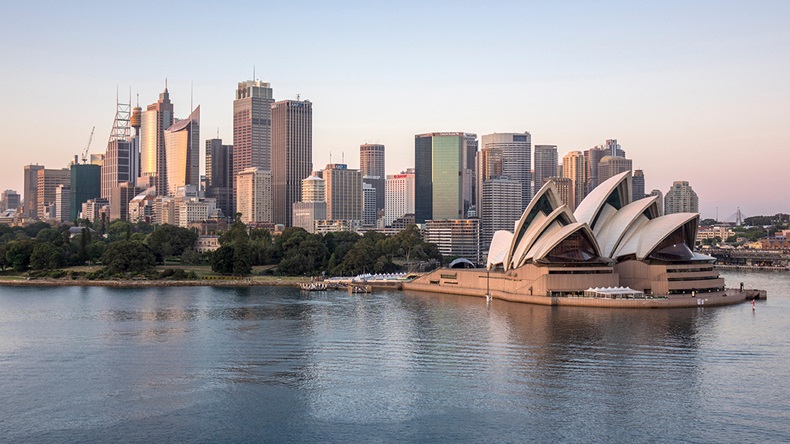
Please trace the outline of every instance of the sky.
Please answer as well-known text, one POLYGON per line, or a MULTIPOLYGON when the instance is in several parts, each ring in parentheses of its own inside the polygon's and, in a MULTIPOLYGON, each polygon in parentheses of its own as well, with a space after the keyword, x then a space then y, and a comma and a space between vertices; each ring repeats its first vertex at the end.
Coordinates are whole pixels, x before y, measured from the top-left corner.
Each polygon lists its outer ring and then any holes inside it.
POLYGON ((646 190, 658 189, 666 193, 674 180, 688 180, 699 196, 701 217, 731 218, 739 207, 745 215, 790 213, 790 31, 790 1, 604 2, 467 2, 463 1, 377 2, 231 2, 225 6, 207 2, 47 2, 29 1, 4 4, 0 25, 0 188, 22 191, 23 165, 34 163, 60 169, 86 148, 92 127, 97 127, 89 152, 104 153, 115 113, 116 92, 145 106, 156 101, 166 79, 177 118, 189 115, 190 94, 201 110, 201 141, 217 136, 232 144, 232 102, 237 83, 255 77, 271 83, 276 101, 300 97, 313 103, 313 166, 318 170, 331 161, 358 168, 361 143, 385 144, 388 175, 414 165, 414 134, 438 131, 462 131, 482 134, 530 131, 533 144, 557 144, 560 157, 573 150, 585 150, 614 137, 646 177, 646 190))

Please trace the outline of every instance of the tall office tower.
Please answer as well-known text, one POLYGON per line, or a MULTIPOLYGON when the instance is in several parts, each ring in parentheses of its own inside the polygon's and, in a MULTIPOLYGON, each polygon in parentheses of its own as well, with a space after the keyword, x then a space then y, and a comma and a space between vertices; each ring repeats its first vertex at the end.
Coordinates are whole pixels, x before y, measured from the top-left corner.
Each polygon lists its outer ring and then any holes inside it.
POLYGON ((482 251, 488 251, 494 233, 498 230, 512 231, 516 221, 521 217, 523 211, 521 207, 522 199, 523 184, 519 181, 506 178, 491 178, 483 182, 481 191, 482 201, 481 226, 482 226, 481 245, 482 251))
POLYGON ((76 219, 70 217, 71 201, 71 191, 69 185, 60 184, 55 188, 55 220, 59 222, 66 222, 76 219))
POLYGON ((273 103, 271 107, 272 128, 271 159, 271 170, 273 187, 274 211, 274 223, 291 226, 293 203, 299 200, 301 196, 301 181, 312 172, 312 103, 307 100, 286 100, 273 103))
POLYGON ((610 178, 625 171, 632 171, 632 160, 623 157, 615 156, 604 156, 601 160, 598 167, 598 183, 601 183, 610 178))
POLYGON ((699 213, 698 196, 693 190, 688 181, 675 181, 670 189, 667 193, 664 199, 664 208, 665 214, 682 213, 699 213))
POLYGON ((606 151, 606 155, 620 157, 626 157, 625 152, 618 143, 616 139, 607 139, 603 147, 606 151))
POLYGON ((573 181, 573 195, 572 202, 567 202, 569 208, 574 211, 585 196, 585 192, 587 181, 585 155, 580 151, 572 151, 563 157, 563 175, 573 181))
POLYGON ((101 197, 101 179, 102 167, 97 165, 89 164, 72 164, 70 170, 70 189, 71 195, 70 202, 71 206, 69 212, 71 221, 78 218, 83 203, 90 199, 101 197))
POLYGON ((557 167, 557 177, 564 177, 564 173, 563 164, 561 163, 559 163, 557 167))
POLYGON ((273 211, 271 198, 272 190, 272 178, 270 172, 261 168, 252 167, 239 172, 236 176, 237 189, 236 200, 236 212, 241 214, 241 221, 247 224, 259 222, 271 222, 273 217, 273 211))
POLYGON ((256 167, 271 171, 271 155, 273 122, 272 117, 273 92, 270 83, 257 80, 249 80, 238 84, 233 105, 233 151, 233 171, 234 175, 240 171, 252 167, 256 167))
POLYGON ((360 170, 368 183, 374 187, 376 192, 376 211, 377 213, 385 208, 385 188, 386 184, 385 161, 385 146, 380 144, 364 144, 360 146, 360 170))
POLYGON ((658 196, 657 203, 658 201, 659 209, 659 214, 662 215, 664 214, 664 202, 663 193, 659 190, 655 189, 651 191, 650 196, 658 196))
MULTIPOLYGON (((140 142, 140 152, 141 176, 148 179, 156 189, 158 195, 167 195, 166 158, 164 131, 172 126, 174 122, 173 106, 170 100, 168 90, 166 86, 164 91, 160 93, 158 102, 148 105, 147 110, 142 112, 141 119, 140 142)), ((145 180, 143 186, 147 185, 145 180)))
POLYGON ((205 159, 206 171, 206 196, 215 199, 217 208, 221 209, 226 217, 235 217, 235 201, 233 195, 233 145, 222 145, 222 139, 210 139, 206 141, 205 159))
POLYGON ((474 172, 469 167, 469 156, 476 145, 476 135, 460 132, 445 132, 415 135, 415 218, 417 223, 425 223, 426 220, 459 219, 466 216, 466 212, 473 203, 474 195, 470 192, 473 188, 470 183, 474 181, 474 172))
POLYGON ((363 186, 362 175, 359 170, 348 169, 346 164, 328 164, 323 173, 326 190, 327 214, 327 219, 334 220, 348 220, 363 221, 363 186))
POLYGON ((2 210, 8 210, 12 209, 15 210, 20 207, 21 203, 20 195, 14 190, 5 190, 2 194, 2 204, 3 202, 2 210))
POLYGON ((24 198, 23 215, 28 218, 38 218, 38 175, 39 171, 44 169, 44 166, 40 165, 26 165, 24 168, 24 190, 23 188, 24 198))
POLYGON ((372 183, 363 182, 363 187, 362 191, 363 199, 363 215, 362 220, 363 226, 367 226, 371 227, 376 225, 377 219, 377 210, 376 206, 377 196, 377 189, 372 183))
POLYGON ((388 175, 386 181, 385 226, 391 226, 393 222, 407 214, 414 214, 415 210, 415 171, 412 167, 403 172, 395 175, 388 175))
POLYGON ((192 112, 188 118, 178 121, 165 131, 166 165, 166 188, 168 195, 174 195, 179 187, 190 185, 198 188, 200 184, 199 167, 199 150, 200 138, 199 134, 200 124, 200 106, 198 105, 192 112))
POLYGON ((327 220, 327 208, 325 186, 325 182, 318 172, 313 172, 310 176, 302 180, 302 190, 301 201, 294 203, 292 213, 292 223, 294 227, 300 227, 311 233, 315 232, 314 222, 317 220, 327 220))
POLYGON ((476 177, 477 187, 481 192, 477 194, 476 207, 480 216, 485 210, 482 201, 482 188, 484 182, 493 178, 503 176, 502 170, 503 164, 502 160, 503 150, 497 147, 484 147, 476 153, 476 177))
POLYGON ((544 179, 543 185, 544 184, 549 181, 553 182, 558 192, 561 201, 565 204, 570 208, 572 208, 573 196, 573 181, 569 178, 563 177, 559 177, 555 176, 544 179))
POLYGON ((496 133, 482 136, 482 149, 498 148, 502 150, 502 176, 506 176, 511 180, 518 181, 522 186, 522 211, 526 208, 532 198, 532 162, 531 135, 527 132, 522 133, 496 133))
POLYGON ((643 170, 634 170, 632 177, 632 201, 636 201, 645 197, 645 179, 644 175, 643 170))
POLYGON ((595 147, 584 151, 586 170, 586 182, 585 195, 588 194, 600 184, 603 180, 598 177, 600 163, 603 158, 608 155, 608 151, 602 147, 595 147))
POLYGON ((464 133, 462 149, 463 151, 463 199, 464 217, 479 217, 477 206, 477 196, 479 193, 478 185, 476 179, 476 172, 475 161, 479 146, 477 139, 477 135, 472 133, 464 133))
POLYGON ((109 216, 110 220, 129 220, 129 213, 130 203, 136 196, 139 191, 135 186, 133 182, 123 182, 113 187, 109 201, 110 211, 109 216))
POLYGON ((535 174, 534 176, 535 192, 542 186, 546 178, 559 176, 557 171, 558 165, 558 153, 556 145, 534 145, 534 168, 535 174))
POLYGON ((70 185, 70 170, 66 169, 55 170, 53 169, 39 169, 37 179, 37 210, 36 214, 39 219, 45 220, 46 208, 55 203, 55 192, 58 185, 70 185))
MULTIPOLYGON (((103 161, 100 165, 101 177, 100 193, 103 198, 110 198, 112 188, 123 182, 135 182, 139 174, 139 137, 137 136, 140 125, 141 116, 139 107, 134 108, 134 126, 132 124, 132 116, 131 105, 120 103, 116 99, 116 113, 103 161), (132 128, 134 128, 134 136, 132 132, 132 128)), ((81 201, 77 207, 78 212, 81 208, 81 201)), ((91 164, 96 165, 92 160, 91 164)))

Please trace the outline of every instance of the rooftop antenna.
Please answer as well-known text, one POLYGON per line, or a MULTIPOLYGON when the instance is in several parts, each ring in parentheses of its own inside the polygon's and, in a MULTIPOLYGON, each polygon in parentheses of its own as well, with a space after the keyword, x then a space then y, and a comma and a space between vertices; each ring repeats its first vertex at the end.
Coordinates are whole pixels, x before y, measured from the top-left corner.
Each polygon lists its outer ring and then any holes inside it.
POLYGON ((344 152, 345 151, 341 152, 341 163, 343 164, 345 163, 344 158, 344 152))
POLYGON ((193 81, 191 81, 190 88, 190 113, 194 110, 193 105, 193 81))
POLYGON ((256 79, 256 73, 255 68, 256 68, 254 64, 253 67, 253 79, 251 80, 255 81, 256 79))
POLYGON ((329 162, 331 165, 332 161, 332 154, 330 150, 329 155, 330 162, 329 162))
POLYGON ((296 96, 296 100, 299 101, 300 101, 300 96, 299 92, 296 96))
POLYGON ((219 127, 217 127, 217 134, 216 138, 219 139, 219 127))
POLYGON ((165 90, 169 89, 168 88, 168 81, 166 76, 165 83, 165 90))

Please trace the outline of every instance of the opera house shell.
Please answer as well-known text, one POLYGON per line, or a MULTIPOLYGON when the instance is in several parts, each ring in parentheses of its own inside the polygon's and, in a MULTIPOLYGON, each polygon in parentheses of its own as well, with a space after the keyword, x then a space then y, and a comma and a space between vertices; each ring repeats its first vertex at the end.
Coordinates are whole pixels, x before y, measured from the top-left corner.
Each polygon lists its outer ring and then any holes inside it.
POLYGON ((693 252, 699 216, 696 212, 662 215, 657 195, 631 202, 631 172, 624 172, 607 180, 594 189, 573 212, 563 203, 555 186, 550 181, 541 188, 515 224, 513 232, 496 231, 490 246, 486 268, 469 270, 441 269, 421 277, 403 288, 416 290, 467 295, 486 295, 503 299, 556 305, 561 299, 565 305, 610 305, 620 300, 628 300, 641 306, 689 306, 709 301, 709 306, 745 300, 724 290, 724 281, 713 268, 715 258, 693 252), (589 299, 605 299, 609 301, 591 303, 589 299))

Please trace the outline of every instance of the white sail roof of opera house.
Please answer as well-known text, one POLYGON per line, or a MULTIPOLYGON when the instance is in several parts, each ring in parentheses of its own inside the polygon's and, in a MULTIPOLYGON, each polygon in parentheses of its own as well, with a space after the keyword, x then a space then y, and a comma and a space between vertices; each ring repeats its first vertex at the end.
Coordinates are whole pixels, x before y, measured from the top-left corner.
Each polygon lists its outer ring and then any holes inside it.
POLYGON ((600 227, 619 210, 627 205, 631 202, 631 175, 630 170, 616 175, 601 183, 586 196, 575 210, 574 215, 579 222, 585 222, 592 228, 594 233, 598 235, 600 227))
POLYGON ((604 256, 612 257, 617 247, 624 238, 629 235, 638 230, 648 222, 660 216, 660 208, 658 204, 658 196, 651 196, 628 204, 599 226, 596 236, 604 256))
POLYGON ((686 261, 711 260, 710 256, 693 253, 693 245, 699 217, 698 213, 684 213, 662 216, 657 195, 631 202, 631 172, 623 172, 601 183, 581 202, 573 214, 563 202, 553 183, 548 181, 538 192, 515 224, 514 234, 506 231, 496 231, 490 247, 487 265, 489 269, 500 267, 506 271, 531 263, 584 263, 634 259, 639 260, 686 261), (576 252, 571 251, 574 245, 581 250, 576 252))
POLYGON ((699 215, 695 213, 676 213, 652 219, 631 234, 630 238, 624 240, 611 257, 617 258, 632 255, 639 260, 647 259, 660 245, 666 239, 677 232, 678 240, 675 244, 684 244, 692 252, 698 224, 699 215))

